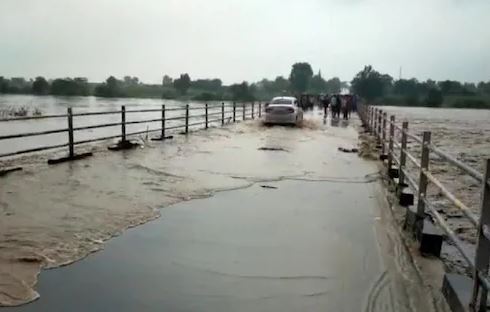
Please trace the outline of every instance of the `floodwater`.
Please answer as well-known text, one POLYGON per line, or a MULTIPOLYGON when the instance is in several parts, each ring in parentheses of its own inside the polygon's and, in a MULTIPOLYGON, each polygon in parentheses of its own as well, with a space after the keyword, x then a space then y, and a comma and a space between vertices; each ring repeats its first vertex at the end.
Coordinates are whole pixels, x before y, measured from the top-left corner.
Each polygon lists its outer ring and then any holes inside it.
MULTIPOLYGON (((391 107, 384 107, 389 115, 394 114, 400 124, 403 119, 409 121, 409 130, 420 137, 423 131, 431 131, 431 142, 449 154, 483 173, 484 161, 490 158, 490 110, 464 109, 425 108, 391 107)), ((480 215, 481 186, 472 178, 456 167, 441 159, 437 155, 431 154, 430 169, 434 174, 447 188, 467 205, 476 215, 480 215)), ((462 212, 448 201, 435 186, 429 184, 429 195, 431 199, 453 229, 467 245, 467 251, 470 255, 474 253, 473 247, 476 242, 476 231, 471 223, 464 217, 462 212)), ((456 250, 451 245, 446 245, 443 252, 449 270, 462 273, 469 273, 468 268, 464 263, 456 250)), ((421 151, 420 145, 410 140, 409 149, 419 160, 421 151)), ((418 180, 419 172, 411 163, 407 161, 413 177, 418 180)))
POLYGON ((318 113, 305 114, 306 121, 301 128, 265 127, 257 120, 198 132, 163 142, 146 142, 143 148, 121 152, 100 151, 91 158, 49 167, 36 158, 21 172, 13 173, 1 179, 0 202, 0 302, 5 305, 16 305, 33 300, 39 300, 11 311, 163 311, 299 311, 444 311, 445 307, 422 283, 394 229, 387 229, 381 207, 385 205, 378 193, 377 166, 352 154, 338 152, 338 147, 351 148, 357 146, 357 130, 344 121, 324 125, 318 113), (37 286, 37 275, 42 268, 55 270, 42 272, 37 286), (130 227, 155 220, 151 223, 126 231, 130 227))
MULTIPOLYGON (((74 113, 120 111, 122 105, 126 106, 126 110, 145 109, 160 109, 165 104, 167 109, 182 108, 187 104, 194 108, 190 112, 190 124, 204 120, 198 116, 204 114, 204 103, 198 102, 187 102, 157 99, 112 98, 80 97, 66 97, 19 95, 0 95, 0 118, 2 118, 2 111, 7 111, 11 108, 27 107, 29 110, 28 117, 37 109, 44 115, 54 115, 67 114, 67 108, 71 107, 74 113)), ((0 146, 0 155, 44 146, 53 146, 68 143, 68 132, 63 132, 48 135, 2 140, 0 146)), ((37 120, 0 122, 0 135, 4 135, 54 130, 67 129, 68 125, 66 117, 42 119, 37 120)), ((75 142, 111 136, 121 135, 121 126, 104 127, 75 131, 74 136, 75 142)), ((121 122, 121 113, 105 115, 85 116, 74 116, 73 123, 74 128, 121 122)), ((151 112, 126 113, 126 122, 161 119, 161 112, 151 112)), ((126 133, 145 131, 161 128, 161 121, 133 124, 126 125, 126 133)), ((219 119, 221 110, 218 102, 209 102, 209 113, 214 115, 208 119, 212 120, 219 119)), ((166 118, 184 117, 184 110, 178 111, 166 111, 166 118)), ((165 127, 171 127, 183 124, 183 120, 168 120, 165 127)), ((231 117, 231 108, 227 108, 226 117, 231 117)), ((242 112, 240 106, 237 110, 237 116, 240 117, 242 112)))

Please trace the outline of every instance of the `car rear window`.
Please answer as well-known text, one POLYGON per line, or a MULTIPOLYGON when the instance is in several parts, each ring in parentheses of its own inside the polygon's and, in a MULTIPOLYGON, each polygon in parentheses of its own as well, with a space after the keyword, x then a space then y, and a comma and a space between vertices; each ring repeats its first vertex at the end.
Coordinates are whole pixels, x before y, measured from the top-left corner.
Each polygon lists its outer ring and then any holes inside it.
POLYGON ((292 100, 288 99, 276 99, 272 100, 271 104, 293 104, 292 100))

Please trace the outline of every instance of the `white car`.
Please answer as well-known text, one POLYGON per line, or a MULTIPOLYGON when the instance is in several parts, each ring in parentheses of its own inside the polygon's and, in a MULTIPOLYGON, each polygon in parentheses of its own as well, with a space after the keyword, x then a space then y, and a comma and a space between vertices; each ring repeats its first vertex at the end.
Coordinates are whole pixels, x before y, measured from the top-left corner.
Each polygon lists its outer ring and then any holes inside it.
POLYGON ((274 97, 269 104, 266 104, 265 113, 264 124, 283 124, 298 125, 303 119, 303 111, 301 107, 299 107, 297 99, 294 97, 274 97))

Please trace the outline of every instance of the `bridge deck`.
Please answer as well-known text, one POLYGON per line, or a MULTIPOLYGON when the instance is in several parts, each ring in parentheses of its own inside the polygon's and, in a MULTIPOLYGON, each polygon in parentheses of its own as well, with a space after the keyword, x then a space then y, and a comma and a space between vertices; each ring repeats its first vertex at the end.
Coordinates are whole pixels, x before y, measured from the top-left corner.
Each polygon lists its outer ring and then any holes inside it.
MULTIPOLYGON (((382 206, 376 165, 351 154, 340 152, 337 147, 356 147, 357 133, 348 123, 324 125, 312 115, 303 129, 261 127, 256 121, 189 137, 186 142, 176 142, 124 154, 116 153, 44 170, 35 178, 25 173, 9 177, 6 188, 0 190, 11 204, 27 202, 7 191, 17 187, 17 192, 32 190, 31 197, 40 199, 42 206, 54 206, 53 218, 46 221, 38 211, 29 218, 16 216, 33 236, 36 232, 36 222, 29 224, 26 220, 33 219, 47 232, 48 240, 60 236, 62 241, 76 245, 63 235, 76 230, 65 226, 72 218, 78 234, 97 228, 110 232, 155 216, 159 212, 153 209, 162 205, 161 218, 128 231, 107 243, 105 249, 67 267, 42 272, 37 289, 42 297, 33 303, 11 311, 436 311, 433 300, 428 297, 396 234, 384 228, 382 206), (41 187, 50 181, 65 185, 65 189, 41 187), (146 209, 154 213, 139 214, 138 209, 146 209)), ((44 241, 39 240, 36 245, 43 249, 44 241)), ((13 235, 15 231, 13 226, 6 229, 13 235)))

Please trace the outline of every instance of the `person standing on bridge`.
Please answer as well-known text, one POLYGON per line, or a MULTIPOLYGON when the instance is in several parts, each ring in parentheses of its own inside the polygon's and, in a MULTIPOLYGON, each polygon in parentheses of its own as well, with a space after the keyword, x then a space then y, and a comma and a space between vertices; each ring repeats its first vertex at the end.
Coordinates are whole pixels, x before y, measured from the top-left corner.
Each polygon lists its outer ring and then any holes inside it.
POLYGON ((343 113, 343 119, 346 120, 348 119, 348 97, 345 95, 341 97, 341 106, 340 104, 342 115, 343 113))
POLYGON ((338 99, 336 95, 332 95, 331 99, 330 100, 331 107, 332 113, 332 118, 336 118, 337 115, 338 117, 338 111, 337 107, 339 106, 338 103, 338 99))
POLYGON ((344 113, 344 119, 346 120, 350 119, 350 117, 353 105, 353 96, 351 95, 346 95, 345 97, 346 105, 344 113))
POLYGON ((323 96, 321 101, 322 101, 324 112, 324 118, 327 118, 328 113, 328 109, 330 102, 330 98, 328 94, 327 94, 323 96))

